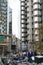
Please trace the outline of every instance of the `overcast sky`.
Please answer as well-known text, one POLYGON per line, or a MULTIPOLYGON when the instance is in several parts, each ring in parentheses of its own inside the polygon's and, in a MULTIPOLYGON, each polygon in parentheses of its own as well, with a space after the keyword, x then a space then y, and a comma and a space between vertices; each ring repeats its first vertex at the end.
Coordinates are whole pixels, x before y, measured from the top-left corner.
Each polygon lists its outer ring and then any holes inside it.
POLYGON ((16 37, 20 38, 20 0, 9 0, 9 5, 12 9, 12 32, 15 36, 16 34, 16 37))

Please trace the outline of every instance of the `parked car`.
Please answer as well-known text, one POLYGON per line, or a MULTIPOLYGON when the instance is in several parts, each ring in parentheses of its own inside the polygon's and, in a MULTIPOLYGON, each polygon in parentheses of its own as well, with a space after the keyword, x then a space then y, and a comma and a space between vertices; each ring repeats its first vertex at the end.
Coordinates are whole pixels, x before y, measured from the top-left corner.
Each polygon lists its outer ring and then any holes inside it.
POLYGON ((43 56, 42 55, 38 55, 36 56, 32 56, 32 62, 34 62, 38 64, 43 62, 43 56))

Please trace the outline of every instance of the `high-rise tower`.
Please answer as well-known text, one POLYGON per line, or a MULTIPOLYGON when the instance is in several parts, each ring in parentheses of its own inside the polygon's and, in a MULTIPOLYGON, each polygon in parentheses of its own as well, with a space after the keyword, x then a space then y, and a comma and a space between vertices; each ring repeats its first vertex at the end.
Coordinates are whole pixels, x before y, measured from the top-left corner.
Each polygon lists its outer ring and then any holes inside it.
POLYGON ((4 48, 7 48, 7 50, 11 50, 11 46, 10 42, 11 38, 9 41, 9 34, 12 34, 12 19, 12 15, 9 15, 13 13, 11 12, 10 14, 9 7, 8 0, 0 0, 0 34, 3 34, 1 35, 0 36, 0 51, 1 55, 4 51, 2 51, 6 49, 4 48), (8 23, 10 23, 11 21, 11 24, 8 23), (10 25, 11 25, 11 26, 10 27, 10 25), (4 35, 4 36, 3 37, 3 35, 4 35), (2 42, 3 42, 3 43, 2 44, 2 42), (9 43, 8 44, 8 42, 9 42, 9 43))
POLYGON ((27 36, 28 36, 27 31, 27 23, 28 25, 27 18, 28 18, 27 15, 28 11, 27 13, 27 0, 21 0, 21 29, 22 27, 21 31, 21 35, 22 45, 23 49, 26 43, 27 44, 28 43, 27 36), (25 43, 25 44, 24 45, 24 43, 25 43))
POLYGON ((0 33, 4 34, 2 33, 6 34, 7 32, 7 0, 0 0, 0 10, 1 14, 0 12, 1 17, 1 21, 0 28, 1 26, 0 30, 0 33))
POLYGON ((12 10, 13 9, 9 8, 9 34, 12 34, 12 10))
POLYGON ((39 41, 39 25, 41 22, 41 4, 40 0, 33 0, 33 26, 34 30, 33 35, 34 33, 34 39, 33 37, 34 41, 39 41))
POLYGON ((26 44, 27 45, 29 49, 30 45, 29 47, 30 42, 34 42, 32 41, 36 42, 34 41, 39 41, 39 25, 41 22, 41 17, 42 19, 41 14, 42 16, 41 11, 42 13, 41 8, 42 10, 41 5, 41 0, 22 0, 20 1, 21 5, 21 40, 22 44, 21 42, 22 46, 23 49, 26 48, 26 44))

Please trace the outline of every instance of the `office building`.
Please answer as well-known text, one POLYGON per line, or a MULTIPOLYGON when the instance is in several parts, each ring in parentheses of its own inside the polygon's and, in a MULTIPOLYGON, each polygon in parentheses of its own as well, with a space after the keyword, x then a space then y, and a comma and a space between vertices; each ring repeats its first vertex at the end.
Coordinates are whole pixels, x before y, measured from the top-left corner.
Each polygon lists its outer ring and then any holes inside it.
POLYGON ((12 10, 13 9, 9 8, 9 34, 12 34, 12 10))
POLYGON ((7 6, 8 8, 7 2, 8 4, 7 0, 0 0, 0 10, 1 20, 0 29, 0 33, 1 33, 4 34, 2 33, 7 34, 7 6))
POLYGON ((9 38, 7 37, 7 34, 9 36, 9 34, 12 34, 12 15, 11 15, 11 12, 9 8, 8 0, 0 0, 0 34, 6 35, 6 36, 0 36, 0 51, 1 53, 0 54, 2 54, 2 52, 4 52, 3 50, 6 50, 6 47, 8 50, 9 48, 12 49, 9 47, 9 44, 10 46, 12 45, 10 44, 11 42, 10 43, 7 43, 8 42, 12 39, 9 40, 9 38), (10 21, 11 20, 11 21, 10 21), (11 23, 10 22, 11 22, 11 23), (11 29, 10 29, 11 28, 11 29), (9 41, 8 40, 9 40, 9 41), (4 42, 4 43, 3 43, 4 42), (6 43, 5 43, 6 42, 6 43))
MULTIPOLYGON (((0 0, 0 33, 3 34, 9 34, 9 19, 11 19, 13 18, 9 18, 13 15, 10 16, 10 11, 11 13, 10 9, 11 10, 9 7, 8 0, 0 0)), ((13 20, 11 20, 11 21, 12 21, 13 20)))
POLYGON ((21 44, 23 50, 24 49, 25 49, 27 45, 29 50, 30 44, 30 43, 39 41, 39 25, 42 21, 43 17, 42 10, 43 12, 42 7, 43 7, 42 0, 22 0, 20 1, 21 7, 21 42, 22 46, 21 44))

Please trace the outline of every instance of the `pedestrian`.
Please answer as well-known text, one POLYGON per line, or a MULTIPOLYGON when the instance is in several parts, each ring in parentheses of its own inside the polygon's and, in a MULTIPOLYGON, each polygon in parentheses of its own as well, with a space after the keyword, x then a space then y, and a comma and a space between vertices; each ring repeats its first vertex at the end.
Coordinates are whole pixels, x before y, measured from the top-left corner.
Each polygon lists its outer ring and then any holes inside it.
POLYGON ((31 48, 28 53, 28 61, 31 62, 31 57, 33 56, 33 52, 31 48))

